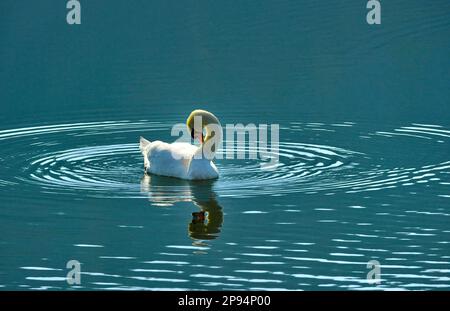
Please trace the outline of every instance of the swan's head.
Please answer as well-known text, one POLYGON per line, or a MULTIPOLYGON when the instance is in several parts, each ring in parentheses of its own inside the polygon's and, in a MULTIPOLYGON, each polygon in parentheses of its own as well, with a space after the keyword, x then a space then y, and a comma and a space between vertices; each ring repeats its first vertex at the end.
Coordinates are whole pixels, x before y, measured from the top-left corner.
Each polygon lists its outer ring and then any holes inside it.
POLYGON ((220 123, 217 117, 213 114, 205 110, 197 109, 192 111, 187 119, 186 123, 188 130, 191 134, 192 139, 198 138, 201 143, 208 140, 211 136, 212 132, 217 132, 213 129, 213 125, 220 128, 220 123), (204 136, 203 130, 205 130, 207 136, 204 136))

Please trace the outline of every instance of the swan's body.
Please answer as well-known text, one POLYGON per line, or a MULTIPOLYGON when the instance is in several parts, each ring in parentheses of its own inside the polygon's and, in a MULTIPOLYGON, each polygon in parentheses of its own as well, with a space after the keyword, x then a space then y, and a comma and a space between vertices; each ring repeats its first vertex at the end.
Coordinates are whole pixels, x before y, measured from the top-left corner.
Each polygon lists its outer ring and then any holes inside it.
POLYGON ((141 137, 140 142, 140 149, 144 157, 144 168, 146 172, 153 174, 173 177, 190 180, 194 180, 213 179, 219 176, 217 168, 211 160, 203 156, 203 146, 211 137, 211 132, 209 128, 212 124, 220 125, 218 119, 210 113, 203 110, 194 110, 189 117, 187 123, 188 129, 192 131, 192 135, 194 138, 194 133, 198 134, 203 138, 201 131, 194 131, 193 117, 201 116, 203 122, 200 128, 206 130, 206 135, 205 140, 201 139, 202 144, 198 147, 189 143, 176 142, 172 143, 167 143, 160 141, 155 141, 151 142, 141 137))
POLYGON ((150 142, 141 137, 141 145, 147 146, 146 147, 143 153, 147 160, 149 165, 145 165, 146 172, 153 174, 191 180, 198 179, 210 179, 217 178, 219 175, 217 168, 211 161, 205 158, 199 159, 195 159, 193 158, 196 152, 201 148, 188 143, 184 143, 176 142, 171 144, 159 141, 150 142))

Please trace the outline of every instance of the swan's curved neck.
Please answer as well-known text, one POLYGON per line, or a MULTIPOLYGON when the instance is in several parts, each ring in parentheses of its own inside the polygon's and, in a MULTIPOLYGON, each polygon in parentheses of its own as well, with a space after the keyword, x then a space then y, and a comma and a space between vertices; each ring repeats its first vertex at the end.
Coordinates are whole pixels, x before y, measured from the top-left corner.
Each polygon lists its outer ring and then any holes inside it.
POLYGON ((193 139, 195 132, 197 135, 203 131, 207 132, 202 142, 201 140, 201 145, 196 153, 196 158, 202 157, 201 158, 205 157, 210 160, 213 159, 218 148, 222 141, 222 128, 220 123, 216 116, 209 112, 201 109, 196 110, 192 111, 187 120, 187 127, 191 131, 193 139))
POLYGON ((212 160, 216 153, 222 142, 222 129, 220 123, 211 123, 204 126, 206 134, 203 142, 199 148, 199 152, 201 152, 206 159, 212 160))

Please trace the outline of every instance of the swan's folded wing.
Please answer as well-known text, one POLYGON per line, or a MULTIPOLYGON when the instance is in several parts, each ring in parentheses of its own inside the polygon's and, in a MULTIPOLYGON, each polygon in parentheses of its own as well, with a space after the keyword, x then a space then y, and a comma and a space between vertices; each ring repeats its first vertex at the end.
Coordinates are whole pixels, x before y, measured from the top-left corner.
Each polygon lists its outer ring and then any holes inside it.
POLYGON ((187 143, 174 143, 170 144, 159 141, 155 141, 150 144, 148 155, 150 163, 150 172, 155 174, 182 178, 186 178, 187 171, 189 167, 189 162, 197 148, 197 147, 187 143))

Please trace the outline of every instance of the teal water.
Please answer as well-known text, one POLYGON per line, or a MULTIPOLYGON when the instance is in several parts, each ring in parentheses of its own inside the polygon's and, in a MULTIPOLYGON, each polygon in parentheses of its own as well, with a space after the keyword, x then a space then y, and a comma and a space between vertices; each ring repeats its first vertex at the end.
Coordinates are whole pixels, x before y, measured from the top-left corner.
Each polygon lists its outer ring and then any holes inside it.
POLYGON ((0 2, 0 289, 229 290, 263 289, 268 290, 448 290, 450 286, 450 91, 450 3, 446 1, 382 1, 382 25, 371 26, 366 23, 366 1, 185 1, 182 5, 176 1, 82 1, 82 25, 67 25, 65 1, 4 1, 0 2), (259 160, 217 159, 220 179, 208 182, 190 182, 143 174, 143 161, 138 146, 139 136, 172 142, 171 129, 175 123, 184 122, 190 110, 203 107, 218 116, 222 123, 280 124, 280 166, 274 171, 261 170, 259 160), (73 258, 81 263, 81 284, 73 287, 66 282, 66 263, 73 258), (368 284, 369 260, 380 261, 381 284, 368 284), (208 215, 203 222, 195 215, 202 210, 208 215))

